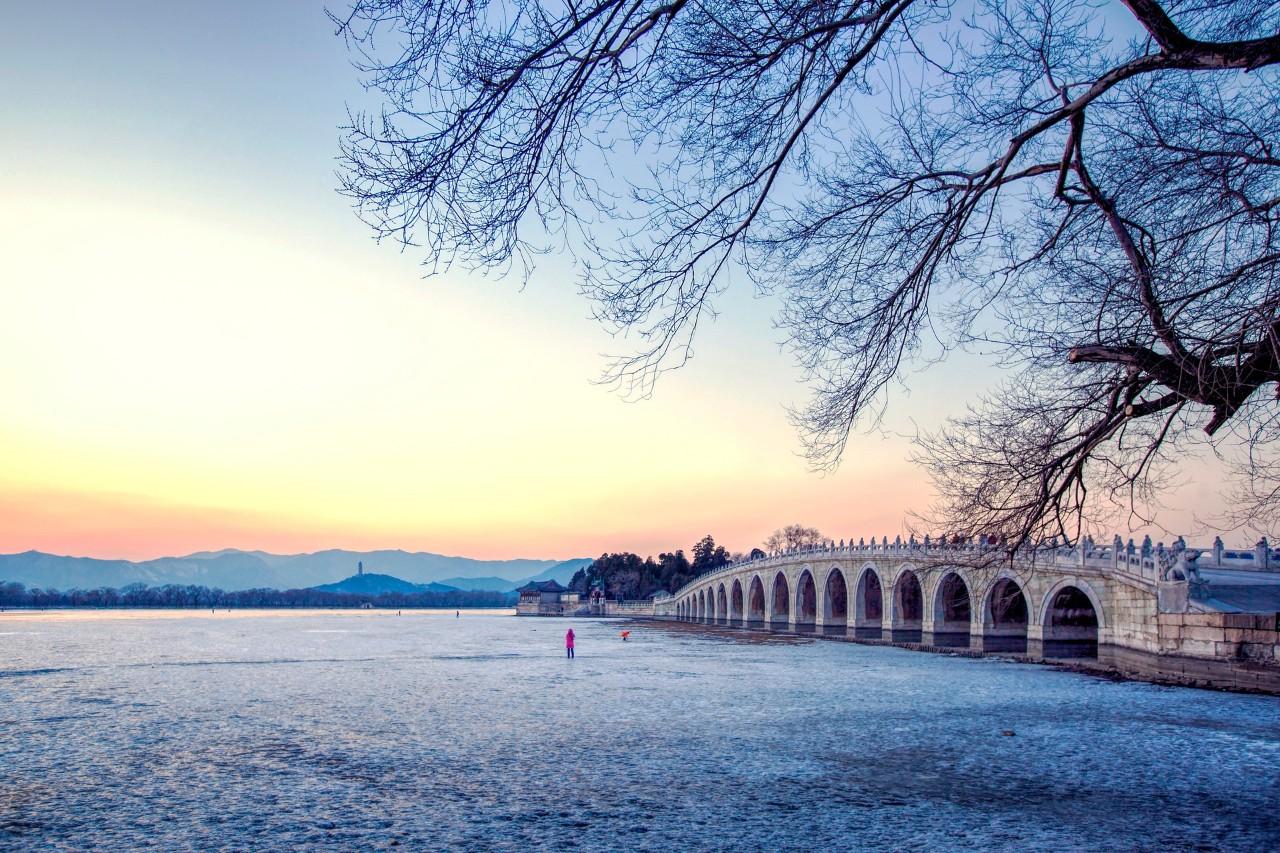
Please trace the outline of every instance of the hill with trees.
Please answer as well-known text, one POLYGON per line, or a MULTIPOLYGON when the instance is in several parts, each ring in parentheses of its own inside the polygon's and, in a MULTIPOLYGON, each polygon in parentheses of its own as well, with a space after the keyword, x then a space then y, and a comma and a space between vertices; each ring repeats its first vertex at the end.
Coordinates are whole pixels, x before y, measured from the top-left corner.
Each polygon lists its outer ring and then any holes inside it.
POLYGON ((694 545, 692 562, 681 549, 645 558, 629 552, 603 554, 587 567, 576 572, 569 585, 571 589, 585 594, 594 587, 600 586, 608 598, 623 599, 645 599, 658 592, 671 592, 701 573, 731 563, 730 555, 723 546, 717 545, 710 534, 694 545))
MULTIPOLYGON (((446 593, 459 590, 459 588, 437 583, 415 584, 387 574, 369 573, 361 573, 346 578, 336 583, 321 585, 311 588, 324 592, 328 592, 375 596, 388 593, 409 594, 424 592, 446 593)), ((495 591, 505 591, 492 588, 486 588, 495 591)))

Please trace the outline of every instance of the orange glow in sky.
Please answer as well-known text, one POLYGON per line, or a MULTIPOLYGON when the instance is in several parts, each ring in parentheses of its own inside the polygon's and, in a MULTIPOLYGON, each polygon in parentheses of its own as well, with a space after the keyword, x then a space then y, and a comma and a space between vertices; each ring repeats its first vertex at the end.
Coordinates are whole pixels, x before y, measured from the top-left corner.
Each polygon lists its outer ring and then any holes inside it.
MULTIPOLYGON (((334 190, 338 127, 362 92, 320 3, 262 4, 249 16, 232 4, 156 4, 134 15, 118 15, 106 4, 86 4, 70 15, 62 5, 28 4, 10 12, 0 36, 0 72, 8 84, 0 133, 6 156, 0 202, 0 400, 0 552, 40 550, 90 556, 142 558, 229 547, 294 552, 336 547, 425 550, 483 558, 588 556, 612 549, 650 553, 690 545, 708 532, 732 550, 748 550, 786 522, 814 525, 833 538, 903 534, 910 510, 924 508, 930 494, 924 475, 907 463, 908 441, 888 435, 854 436, 840 472, 822 477, 808 471, 783 407, 803 400, 804 390, 771 322, 775 305, 738 287, 718 303, 721 319, 703 327, 693 363, 663 380, 652 400, 629 404, 594 383, 609 353, 628 352, 634 343, 610 338, 589 318, 567 259, 545 258, 528 285, 456 272, 424 280, 416 253, 376 244, 334 190)), ((916 378, 894 402, 892 429, 932 427, 995 377, 957 359, 916 378)))

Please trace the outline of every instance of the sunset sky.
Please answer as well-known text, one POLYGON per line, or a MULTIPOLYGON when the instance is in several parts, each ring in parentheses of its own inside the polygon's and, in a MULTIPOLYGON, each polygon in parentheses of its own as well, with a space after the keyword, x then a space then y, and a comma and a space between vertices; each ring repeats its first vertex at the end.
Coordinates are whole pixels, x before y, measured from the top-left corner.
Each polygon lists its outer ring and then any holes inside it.
MULTIPOLYGON (((701 334, 692 364, 664 378, 652 400, 629 403, 594 383, 609 353, 629 350, 589 319, 569 262, 546 258, 524 290, 518 282, 457 272, 424 280, 419 255, 376 243, 335 190, 338 127, 363 93, 320 3, 96 3, 22 4, 7 11, 0 41, 6 108, 1 116, 0 395, 0 550, 138 558, 226 547, 292 552, 335 547, 425 550, 487 558, 580 556, 625 549, 648 553, 689 545, 708 532, 732 549, 747 550, 785 522, 809 523, 832 537, 896 535, 929 499, 927 480, 906 461, 912 424, 931 429, 999 375, 972 355, 916 375, 893 400, 887 432, 856 437, 838 474, 810 473, 784 407, 804 400, 804 387, 771 322, 776 306, 739 286, 718 303, 722 316, 701 334)), ((1192 487, 1161 520, 1183 533, 1208 499, 1192 487)))

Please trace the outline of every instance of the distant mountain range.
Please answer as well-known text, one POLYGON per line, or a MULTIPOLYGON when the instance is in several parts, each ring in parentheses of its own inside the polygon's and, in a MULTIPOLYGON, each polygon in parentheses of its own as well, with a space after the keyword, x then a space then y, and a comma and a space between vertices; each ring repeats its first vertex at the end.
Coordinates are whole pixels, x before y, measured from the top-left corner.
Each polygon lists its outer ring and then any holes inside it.
POLYGON ((13 581, 32 587, 60 589, 110 587, 118 588, 138 582, 151 586, 170 584, 199 585, 230 590, 257 588, 286 589, 316 587, 356 573, 357 565, 362 562, 366 575, 386 575, 413 584, 437 583, 460 589, 479 589, 478 583, 503 585, 482 587, 506 592, 532 580, 553 579, 566 584, 576 571, 592 562, 589 558, 563 560, 479 560, 421 552, 386 550, 364 552, 333 550, 293 555, 278 555, 260 551, 222 550, 136 562, 56 555, 35 551, 0 556, 0 581, 13 581))
POLYGON ((479 577, 453 577, 441 579, 439 583, 463 590, 512 591, 532 581, 555 580, 562 584, 567 585, 576 571, 587 566, 593 561, 589 558, 580 558, 554 564, 540 572, 517 580, 510 580, 495 576, 479 577))
POLYGON ((527 582, 527 580, 513 581, 493 576, 470 578, 455 577, 443 579, 439 583, 454 589, 471 591, 478 590, 506 592, 517 588, 527 582))

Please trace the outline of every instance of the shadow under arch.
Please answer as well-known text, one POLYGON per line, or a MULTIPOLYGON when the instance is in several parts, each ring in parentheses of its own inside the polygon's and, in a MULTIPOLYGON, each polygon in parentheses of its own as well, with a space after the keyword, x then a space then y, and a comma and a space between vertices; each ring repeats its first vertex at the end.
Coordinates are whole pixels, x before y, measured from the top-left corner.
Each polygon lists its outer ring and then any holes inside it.
POLYGON ((848 623, 848 587, 842 571, 837 567, 833 567, 828 573, 824 586, 823 607, 823 634, 842 636, 846 634, 848 623))
POLYGON ((817 601, 816 586, 812 573, 806 568, 798 579, 796 594, 796 602, 795 631, 800 632, 815 632, 817 609, 817 601))
POLYGON ((1026 594, 1015 578, 1002 576, 994 582, 984 602, 983 639, 983 652, 1026 654, 1029 618, 1026 594))
POLYGON ((969 648, 973 607, 968 585, 958 572, 949 571, 942 577, 935 591, 933 605, 933 628, 931 645, 950 648, 969 648))
POLYGON ((918 576, 912 568, 900 571, 894 582, 893 599, 892 639, 896 642, 921 642, 923 622, 923 590, 918 576))
POLYGON ((762 580, 759 575, 753 575, 749 585, 747 601, 748 605, 746 612, 746 626, 750 628, 764 629, 766 619, 765 596, 762 580))
POLYGON ((780 571, 774 577, 772 596, 772 604, 770 616, 770 627, 775 630, 787 630, 790 622, 790 593, 785 574, 780 571))
POLYGON ((742 626, 744 623, 744 599, 742 585, 740 579, 735 578, 732 582, 729 603, 729 624, 736 626, 742 626))
POLYGON ((856 589, 854 615, 854 636, 859 639, 881 639, 883 634, 883 590, 880 578, 876 569, 869 565, 862 570, 859 576, 856 589))
POLYGON ((717 624, 725 625, 729 624, 728 611, 728 600, 725 587, 722 582, 718 587, 716 594, 717 605, 716 606, 716 620, 717 624))
POLYGON ((1065 581, 1048 592, 1042 613, 1043 639, 1043 656, 1047 658, 1097 658, 1099 638, 1099 610, 1092 596, 1080 585, 1065 581))

